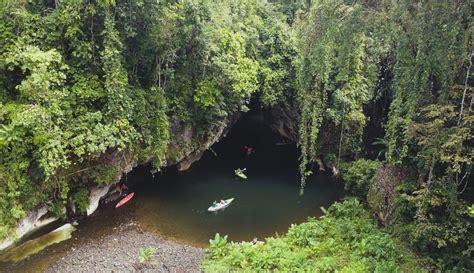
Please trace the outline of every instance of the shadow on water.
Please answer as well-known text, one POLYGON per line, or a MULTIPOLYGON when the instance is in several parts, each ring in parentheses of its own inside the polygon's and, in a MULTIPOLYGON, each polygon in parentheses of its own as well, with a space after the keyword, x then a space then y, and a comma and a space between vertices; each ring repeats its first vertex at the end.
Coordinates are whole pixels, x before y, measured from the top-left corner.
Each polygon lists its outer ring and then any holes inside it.
POLYGON ((248 114, 240 120, 223 140, 212 147, 214 152, 206 151, 201 160, 197 162, 187 171, 179 172, 173 168, 169 168, 153 177, 148 166, 137 167, 127 177, 127 182, 136 194, 133 200, 120 209, 113 209, 113 204, 102 205, 94 215, 81 221, 72 239, 50 246, 44 250, 20 262, 4 264, 8 271, 26 271, 43 270, 69 250, 80 245, 94 240, 108 233, 122 222, 132 220, 136 222, 145 230, 163 235, 167 238, 192 245, 205 247, 210 239, 217 233, 228 235, 230 240, 237 241, 245 240, 250 241, 254 237, 261 239, 279 233, 284 233, 292 223, 301 223, 309 217, 317 217, 321 215, 321 206, 326 207, 344 196, 343 186, 329 174, 313 175, 307 182, 304 196, 299 195, 300 188, 297 164, 298 151, 295 144, 275 145, 283 140, 261 121, 260 114, 248 114), (217 213, 208 213, 207 209, 213 201, 235 197, 232 204, 224 210, 217 213), (233 173, 236 168, 247 168, 247 180, 240 179, 233 173), (256 152, 249 156, 244 150, 244 146, 251 146, 256 152))

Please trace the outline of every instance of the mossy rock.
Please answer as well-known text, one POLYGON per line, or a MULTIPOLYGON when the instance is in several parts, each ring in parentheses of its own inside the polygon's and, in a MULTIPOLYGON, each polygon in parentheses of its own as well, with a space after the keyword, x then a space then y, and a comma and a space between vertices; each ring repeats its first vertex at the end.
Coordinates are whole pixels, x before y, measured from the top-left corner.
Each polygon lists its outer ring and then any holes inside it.
POLYGON ((379 219, 384 226, 388 226, 392 219, 393 214, 395 210, 395 201, 398 195, 396 188, 406 180, 413 176, 413 173, 406 169, 388 164, 386 164, 379 167, 369 186, 367 197, 367 199, 371 212, 377 215, 379 219))

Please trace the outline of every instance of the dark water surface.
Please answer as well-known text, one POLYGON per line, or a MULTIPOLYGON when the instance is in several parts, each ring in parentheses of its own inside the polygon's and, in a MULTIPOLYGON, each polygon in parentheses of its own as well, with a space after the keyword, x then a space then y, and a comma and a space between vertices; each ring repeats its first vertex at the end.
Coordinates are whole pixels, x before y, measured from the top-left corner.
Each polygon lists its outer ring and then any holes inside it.
POLYGON ((44 250, 20 262, 0 264, 3 271, 42 271, 68 251, 108 233, 122 222, 133 220, 146 230, 160 234, 167 238, 192 245, 205 247, 210 239, 217 233, 228 235, 231 241, 250 241, 254 237, 261 239, 279 233, 284 233, 292 223, 301 223, 309 217, 321 216, 320 206, 327 207, 343 196, 343 186, 329 175, 319 174, 308 179, 304 196, 299 195, 299 178, 297 168, 297 150, 294 144, 279 146, 274 144, 282 140, 261 122, 258 115, 249 115, 236 124, 227 137, 212 147, 215 154, 209 151, 187 171, 183 172, 167 169, 153 177, 146 166, 138 167, 125 179, 135 193, 134 200, 119 209, 114 209, 112 204, 102 205, 92 216, 81 221, 72 239, 50 246, 44 250), (226 199, 235 198, 232 204, 224 210, 217 213, 208 213, 207 209, 214 200, 226 199), (234 175, 235 168, 247 168, 248 180, 242 180, 234 175), (245 145, 255 148, 255 153, 249 156, 242 150, 245 145))

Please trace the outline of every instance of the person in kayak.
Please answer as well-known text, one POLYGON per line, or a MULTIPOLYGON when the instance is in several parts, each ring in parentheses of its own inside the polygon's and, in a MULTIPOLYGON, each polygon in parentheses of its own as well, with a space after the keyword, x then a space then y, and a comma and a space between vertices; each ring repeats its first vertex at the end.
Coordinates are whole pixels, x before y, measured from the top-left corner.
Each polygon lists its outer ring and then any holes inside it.
POLYGON ((217 205, 217 201, 213 201, 212 206, 212 207, 216 207, 217 205))
POLYGON ((250 146, 244 146, 244 150, 248 156, 249 155, 250 155, 254 153, 254 149, 250 146))
POLYGON ((126 196, 128 193, 129 188, 128 187, 125 183, 120 183, 119 185, 120 195, 122 196, 126 196))
POLYGON ((243 174, 244 171, 246 171, 246 168, 242 169, 239 168, 235 170, 235 173, 238 174, 243 174))
POLYGON ((220 204, 222 205, 226 203, 225 202, 224 200, 220 200, 220 204))

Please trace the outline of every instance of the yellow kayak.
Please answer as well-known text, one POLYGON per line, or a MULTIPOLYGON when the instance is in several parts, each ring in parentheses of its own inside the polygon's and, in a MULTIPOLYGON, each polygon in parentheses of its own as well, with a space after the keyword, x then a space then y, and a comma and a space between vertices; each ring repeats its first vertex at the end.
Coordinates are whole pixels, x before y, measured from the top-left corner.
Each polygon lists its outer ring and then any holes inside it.
POLYGON ((235 170, 235 174, 241 178, 243 179, 247 179, 247 177, 241 170, 240 172, 236 171, 235 170))

